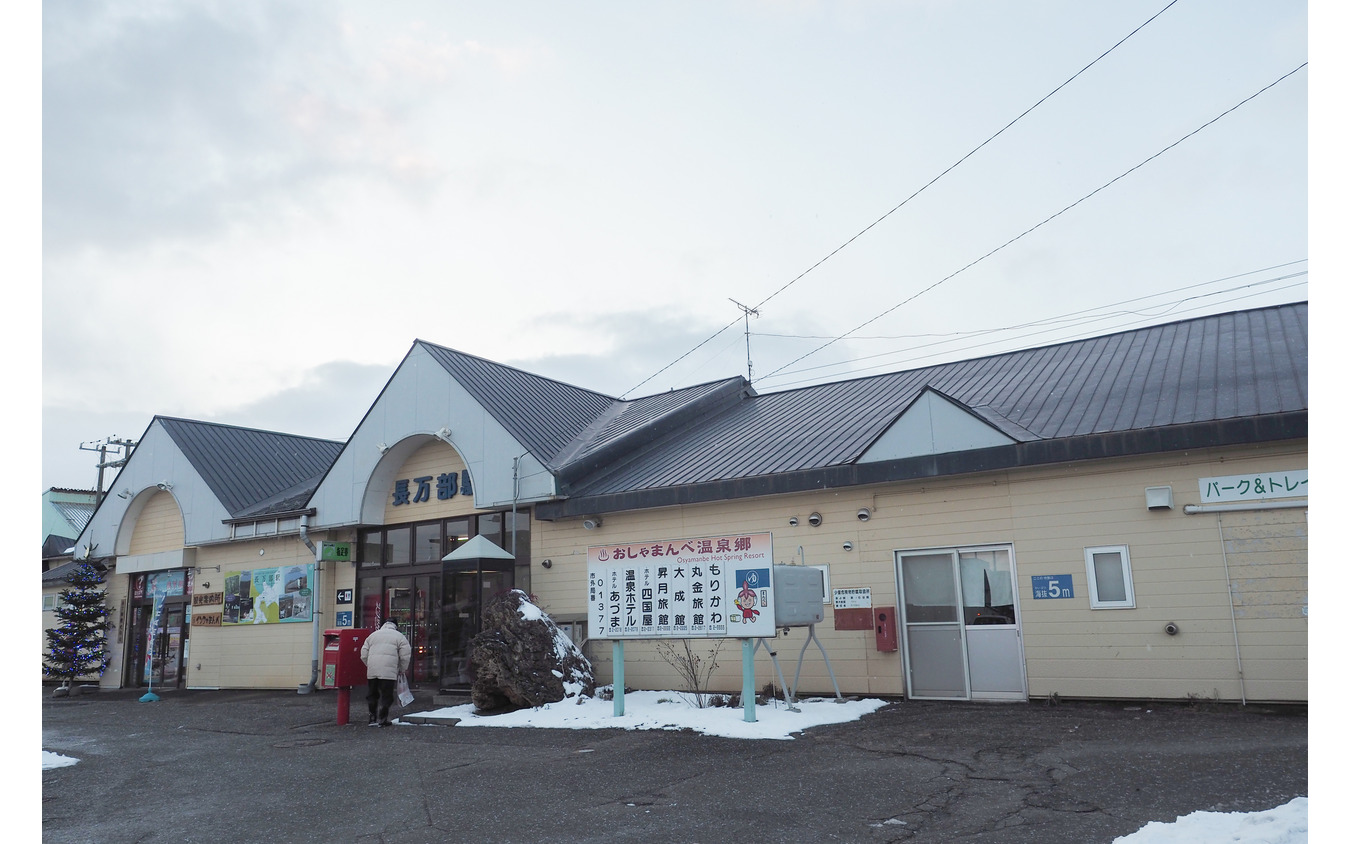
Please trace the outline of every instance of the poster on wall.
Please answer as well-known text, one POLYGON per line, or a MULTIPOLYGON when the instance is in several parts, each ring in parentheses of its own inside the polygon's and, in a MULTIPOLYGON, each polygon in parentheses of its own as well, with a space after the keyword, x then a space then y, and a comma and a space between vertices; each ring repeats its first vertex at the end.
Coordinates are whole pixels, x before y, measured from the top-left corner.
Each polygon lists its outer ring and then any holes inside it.
POLYGON ((312 621, 313 604, 312 599, 313 563, 224 573, 225 588, 222 626, 312 621))

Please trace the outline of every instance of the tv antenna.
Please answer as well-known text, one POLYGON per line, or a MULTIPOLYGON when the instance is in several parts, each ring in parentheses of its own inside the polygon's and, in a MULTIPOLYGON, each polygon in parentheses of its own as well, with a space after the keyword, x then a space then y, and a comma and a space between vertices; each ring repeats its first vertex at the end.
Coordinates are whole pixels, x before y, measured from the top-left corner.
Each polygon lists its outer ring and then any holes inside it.
POLYGON ((752 376, 753 370, 751 357, 750 340, 750 335, 748 323, 749 317, 752 315, 758 318, 760 312, 755 308, 749 307, 733 299, 729 298, 736 306, 742 310, 745 322, 745 334, 747 365, 747 374, 746 379, 748 383, 752 382, 752 376))

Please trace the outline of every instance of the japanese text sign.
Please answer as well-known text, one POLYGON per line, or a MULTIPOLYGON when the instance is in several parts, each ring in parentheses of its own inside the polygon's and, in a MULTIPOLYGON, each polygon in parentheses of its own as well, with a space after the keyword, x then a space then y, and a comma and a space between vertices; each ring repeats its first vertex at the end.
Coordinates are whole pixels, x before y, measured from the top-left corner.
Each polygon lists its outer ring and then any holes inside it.
POLYGON ((588 547, 588 621, 592 638, 619 639, 662 638, 748 638, 773 637, 776 632, 772 580, 772 534, 761 533, 618 544, 588 547))
POLYGON ((406 479, 397 479, 394 483, 392 505, 397 506, 421 503, 431 501, 433 497, 437 500, 444 501, 452 499, 458 495, 473 496, 473 486, 467 469, 462 472, 449 472, 406 479))
POLYGON ((872 602, 871 587, 858 587, 856 588, 837 588, 833 590, 833 601, 835 609, 872 608, 872 602))
POLYGON ((1202 503, 1217 503, 1307 496, 1308 471, 1299 470, 1204 478, 1199 480, 1202 503))

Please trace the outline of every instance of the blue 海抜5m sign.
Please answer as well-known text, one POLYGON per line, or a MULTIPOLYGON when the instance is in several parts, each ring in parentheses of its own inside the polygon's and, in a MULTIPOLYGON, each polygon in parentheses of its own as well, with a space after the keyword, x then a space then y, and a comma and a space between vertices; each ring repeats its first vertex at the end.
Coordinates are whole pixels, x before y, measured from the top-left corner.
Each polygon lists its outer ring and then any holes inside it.
POLYGON ((1072 575, 1063 574, 1061 575, 1048 575, 1032 576, 1033 599, 1045 599, 1074 598, 1072 575))

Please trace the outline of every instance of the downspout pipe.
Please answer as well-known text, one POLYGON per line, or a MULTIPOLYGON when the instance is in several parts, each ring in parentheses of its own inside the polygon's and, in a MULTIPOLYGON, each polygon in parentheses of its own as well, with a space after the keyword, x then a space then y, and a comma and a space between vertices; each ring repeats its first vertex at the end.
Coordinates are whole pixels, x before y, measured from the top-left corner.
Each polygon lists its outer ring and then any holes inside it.
POLYGON ((1227 556, 1221 514, 1217 518, 1220 545, 1229 595, 1230 617, 1232 624, 1237 670, 1241 697, 1243 706, 1247 704, 1245 689, 1245 677, 1242 665, 1238 629, 1236 624, 1235 605, 1232 582, 1227 556))
POLYGON ((300 538, 313 555, 315 562, 315 581, 313 589, 313 620, 312 671, 308 684, 300 687, 299 694, 308 694, 315 691, 319 676, 321 636, 321 618, 320 605, 322 593, 320 586, 322 562, 319 558, 319 551, 308 535, 309 519, 308 513, 300 516, 300 538))

